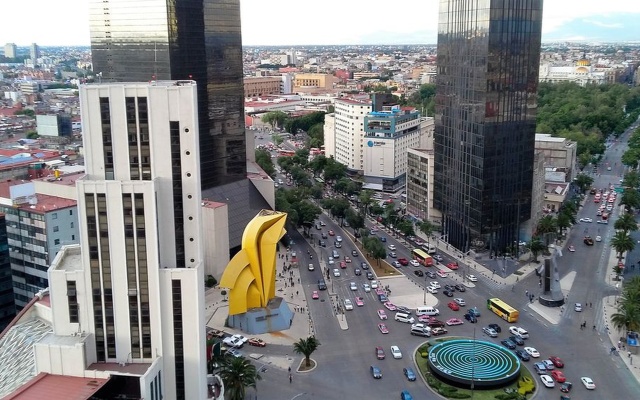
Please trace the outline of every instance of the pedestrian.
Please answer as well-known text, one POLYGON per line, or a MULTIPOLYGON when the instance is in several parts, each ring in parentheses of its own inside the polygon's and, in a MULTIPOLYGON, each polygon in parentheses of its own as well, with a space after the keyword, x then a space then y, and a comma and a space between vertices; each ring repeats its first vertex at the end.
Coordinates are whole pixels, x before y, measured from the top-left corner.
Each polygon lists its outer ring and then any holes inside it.
POLYGON ((590 303, 590 308, 592 308, 592 303, 590 301, 589 305, 590 303))
POLYGON ((285 280, 284 287, 287 288, 287 283, 285 280))
POLYGON ((298 278, 298 283, 300 283, 300 278, 298 278))
POLYGON ((632 359, 631 355, 629 355, 630 365, 632 365, 632 359))
POLYGON ((296 290, 296 296, 300 295, 299 294, 298 290, 297 292, 296 290))
POLYGON ((621 341, 619 340, 617 345, 618 349, 621 349, 621 341))
POLYGON ((525 292, 525 294, 528 298, 529 297, 529 293, 527 289, 525 292))
POLYGON ((289 366, 288 368, 288 372, 291 373, 291 367, 289 366))
POLYGON ((289 374, 289 379, 291 385, 292 382, 292 374, 289 374))
POLYGON ((628 358, 631 359, 631 353, 629 350, 628 354, 628 358))
POLYGON ((593 325, 593 326, 592 330, 596 330, 596 325, 593 325))

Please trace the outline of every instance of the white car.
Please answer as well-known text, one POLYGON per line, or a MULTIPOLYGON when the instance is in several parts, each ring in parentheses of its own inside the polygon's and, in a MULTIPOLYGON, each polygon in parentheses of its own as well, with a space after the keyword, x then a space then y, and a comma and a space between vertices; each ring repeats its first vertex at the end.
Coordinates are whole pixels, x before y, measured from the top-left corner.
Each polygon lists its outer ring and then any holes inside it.
POLYGON ((357 291, 357 286, 355 282, 351 282, 350 285, 350 290, 355 291, 357 291))
POLYGON ((432 281, 428 284, 432 287, 436 289, 440 289, 441 287, 441 285, 436 281, 432 281))
POLYGON ((314 266, 311 262, 308 266, 308 270, 311 271, 313 271, 314 270, 314 266))
POLYGON ((342 237, 338 235, 337 237, 336 235, 336 242, 340 243, 341 242, 343 241, 342 237))
POLYGON ((353 310, 353 305, 350 299, 346 299, 345 298, 344 303, 345 310, 353 310))
POLYGON ((369 284, 367 283, 363 283, 363 288, 364 292, 371 292, 371 288, 369 284))
POLYGON ((428 292, 432 294, 437 294, 438 292, 438 291, 435 287, 431 286, 428 286, 427 289, 428 292))
POLYGON ((373 289, 377 289, 378 287, 378 282, 376 280, 372 280, 371 283, 371 288, 373 289))
POLYGON ((579 312, 583 311, 582 310, 582 306, 581 303, 575 303, 574 307, 574 311, 579 312))
POLYGON ((465 306, 466 304, 465 300, 461 298, 455 298, 454 301, 460 306, 465 306))
POLYGON ((588 390, 595 390, 596 387, 595 384, 591 378, 587 377, 581 377, 580 379, 581 381, 588 390))
POLYGON ((340 271, 338 270, 340 269, 333 269, 333 276, 336 277, 340 277, 341 275, 340 271))
POLYGON ((331 265, 335 264, 335 262, 333 258, 329 258, 328 263, 330 265, 331 265))
POLYGON ((236 335, 228 337, 227 337, 223 339, 223 343, 227 346, 236 348, 240 348, 243 346, 244 342, 239 338, 235 337, 236 335))
POLYGON ((536 358, 540 357, 540 355, 536 348, 530 347, 524 347, 524 351, 531 356, 531 357, 536 358))
POLYGON ((580 220, 578 221, 583 222, 591 223, 594 221, 590 218, 580 218, 580 220))
POLYGON ((478 278, 476 276, 472 274, 469 274, 466 276, 467 278, 470 282, 477 282, 478 280, 478 278))
POLYGON ((595 241, 597 242, 601 242, 602 241, 602 237, 599 235, 595 237, 595 241))
POLYGON ((542 375, 540 375, 540 379, 545 387, 549 388, 553 388, 555 387, 555 383, 551 376, 544 374, 542 375))
POLYGON ((411 266, 415 267, 419 267, 420 265, 420 263, 416 260, 412 260, 409 262, 411 266))
POLYGON ((391 353, 394 359, 400 359, 402 358, 402 354, 398 346, 397 346, 394 345, 390 347, 391 353))
POLYGON ((392 244, 390 244, 389 246, 388 244, 388 249, 392 251, 395 251, 396 250, 396 246, 392 244))

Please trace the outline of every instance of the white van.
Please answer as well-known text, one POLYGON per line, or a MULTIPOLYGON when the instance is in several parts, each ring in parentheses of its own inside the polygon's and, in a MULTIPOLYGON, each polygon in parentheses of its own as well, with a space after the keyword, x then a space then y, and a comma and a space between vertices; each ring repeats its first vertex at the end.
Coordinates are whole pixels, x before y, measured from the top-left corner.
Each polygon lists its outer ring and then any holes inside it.
POLYGON ((416 315, 419 316, 425 315, 430 316, 438 316, 440 311, 436 308, 427 306, 421 306, 416 308, 416 315))
POLYGON ((399 312, 395 314, 395 320, 401 322, 413 324, 415 321, 415 319, 411 316, 408 314, 399 312))
POLYGON ((432 244, 426 244, 426 243, 421 246, 423 250, 427 252, 429 254, 435 254, 437 251, 436 246, 432 244))
POLYGON ((509 329, 509 332, 514 335, 518 336, 523 339, 528 339, 529 337, 529 332, 524 329, 520 327, 515 326, 511 326, 509 329))

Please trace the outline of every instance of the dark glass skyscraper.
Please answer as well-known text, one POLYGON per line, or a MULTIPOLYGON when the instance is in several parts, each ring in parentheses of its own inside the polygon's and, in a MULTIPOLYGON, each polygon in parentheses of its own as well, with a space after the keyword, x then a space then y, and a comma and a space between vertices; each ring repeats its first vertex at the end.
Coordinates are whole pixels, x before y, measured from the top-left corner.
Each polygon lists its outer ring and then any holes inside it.
POLYGON ((90 0, 90 22, 93 71, 101 75, 104 82, 145 82, 153 80, 193 80, 197 81, 198 95, 201 173, 202 190, 246 179, 246 159, 241 27, 239 0, 90 0))
POLYGON ((434 207, 443 213, 443 233, 448 235, 448 242, 465 252, 474 247, 486 246, 500 252, 518 239, 519 224, 530 218, 536 119, 537 95, 543 0, 440 0, 437 59, 436 124, 434 138, 435 167, 434 188, 434 207))

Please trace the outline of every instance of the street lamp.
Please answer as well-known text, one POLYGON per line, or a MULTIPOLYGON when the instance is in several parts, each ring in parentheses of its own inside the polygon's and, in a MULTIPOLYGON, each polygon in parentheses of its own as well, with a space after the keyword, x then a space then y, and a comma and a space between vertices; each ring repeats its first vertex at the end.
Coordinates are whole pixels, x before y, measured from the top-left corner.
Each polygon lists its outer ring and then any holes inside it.
POLYGON ((426 301, 427 285, 427 275, 425 275, 424 289, 423 304, 424 305, 426 305, 426 301))

